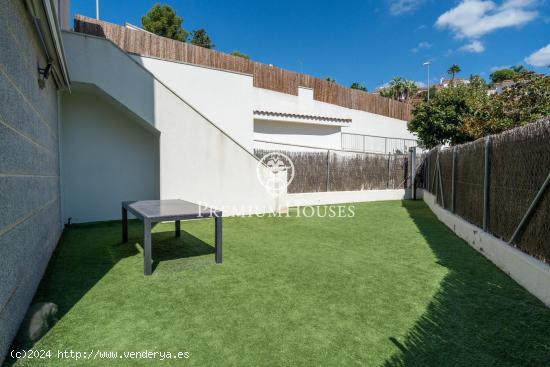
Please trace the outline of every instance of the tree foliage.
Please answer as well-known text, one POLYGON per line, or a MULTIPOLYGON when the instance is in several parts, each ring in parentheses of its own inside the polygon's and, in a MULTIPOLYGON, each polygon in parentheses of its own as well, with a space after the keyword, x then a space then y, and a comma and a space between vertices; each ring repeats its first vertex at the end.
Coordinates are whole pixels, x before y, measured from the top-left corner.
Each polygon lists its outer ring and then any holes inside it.
POLYGON ((183 19, 176 15, 175 11, 170 6, 157 3, 141 18, 143 28, 148 31, 158 35, 180 41, 185 42, 188 36, 188 32, 182 28, 183 19))
POLYGON ((489 103, 479 112, 479 116, 468 117, 465 121, 464 126, 464 130, 472 139, 476 139, 486 135, 499 133, 508 129, 512 128, 536 121, 550 115, 550 76, 546 76, 529 72, 518 73, 514 79, 515 84, 505 89, 502 93, 492 96, 489 103))
POLYGON ((526 73, 530 72, 523 66, 521 65, 517 65, 512 67, 497 70, 490 74, 490 78, 492 83, 498 83, 507 80, 512 80, 518 77, 518 74, 526 73))
POLYGON ((450 76, 451 74, 451 82, 454 81, 456 74, 458 74, 461 70, 461 69, 458 64, 453 64, 447 71, 450 76))
POLYGON ((243 58, 249 60, 250 58, 251 57, 237 50, 235 50, 230 53, 230 54, 234 56, 243 58))
POLYGON ((414 117, 408 124, 409 130, 416 133, 425 147, 430 148, 440 144, 450 143, 452 145, 474 140, 489 134, 499 133, 505 130, 533 122, 550 115, 550 76, 539 75, 531 72, 523 72, 516 75, 513 85, 505 89, 501 94, 488 95, 486 83, 479 76, 471 76, 470 84, 441 89, 427 102, 422 102, 415 107, 413 113, 414 117))
POLYGON ((330 83, 336 83, 336 80, 330 77, 326 77, 325 80, 330 83))
POLYGON ((530 71, 527 69, 522 65, 517 65, 510 68, 515 71, 517 73, 525 73, 530 71))
POLYGON ((358 82, 353 82, 350 87, 351 89, 355 89, 360 90, 366 92, 368 92, 368 89, 363 85, 358 82))
POLYGON ((201 28, 197 29, 192 32, 192 36, 191 43, 194 45, 209 49, 214 48, 214 46, 212 42, 205 29, 201 28))
MULTIPOLYGON (((430 99, 434 97, 437 93, 437 87, 433 85, 431 85, 429 89, 429 95, 430 99)), ((428 94, 427 90, 422 92, 421 96, 424 101, 428 101, 428 94)))
POLYGON ((429 102, 423 102, 416 106, 413 111, 414 117, 408 124, 409 130, 416 133, 425 147, 430 148, 443 143, 459 144, 470 140, 468 136, 463 132, 463 123, 465 118, 475 112, 475 106, 484 102, 487 93, 466 85, 458 85, 457 87, 441 89, 435 96, 431 97, 429 102))
POLYGON ((505 80, 511 80, 515 77, 517 73, 513 70, 508 68, 504 69, 497 70, 490 74, 490 78, 492 83, 497 83, 501 82, 505 80))
POLYGON ((399 76, 396 76, 389 82, 387 87, 383 88, 379 92, 381 96, 385 97, 392 98, 399 101, 407 101, 417 92, 418 88, 414 81, 405 79, 399 76))

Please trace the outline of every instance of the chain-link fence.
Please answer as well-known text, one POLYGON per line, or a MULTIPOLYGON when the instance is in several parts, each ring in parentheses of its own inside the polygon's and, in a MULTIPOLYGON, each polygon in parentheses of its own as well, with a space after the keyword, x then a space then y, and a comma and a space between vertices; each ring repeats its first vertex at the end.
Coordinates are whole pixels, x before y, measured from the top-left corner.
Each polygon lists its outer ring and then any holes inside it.
POLYGON ((541 121, 469 143, 449 148, 439 148, 433 149, 424 155, 422 167, 419 172, 419 185, 436 196, 438 204, 525 252, 550 264, 550 118, 541 121))
POLYGON ((422 149, 418 145, 416 140, 410 139, 395 138, 351 133, 341 133, 341 144, 343 150, 361 152, 366 152, 384 154, 392 153, 393 154, 405 154, 413 147, 417 147, 417 153, 421 153, 422 149))
POLYGON ((293 151, 281 149, 254 149, 255 155, 260 158, 269 153, 276 152, 283 153, 292 160, 294 167, 294 178, 288 188, 289 193, 323 192, 330 191, 352 191, 382 189, 393 189, 404 188, 407 183, 406 177, 410 169, 407 155, 399 154, 384 154, 362 153, 329 150, 325 151, 293 151))

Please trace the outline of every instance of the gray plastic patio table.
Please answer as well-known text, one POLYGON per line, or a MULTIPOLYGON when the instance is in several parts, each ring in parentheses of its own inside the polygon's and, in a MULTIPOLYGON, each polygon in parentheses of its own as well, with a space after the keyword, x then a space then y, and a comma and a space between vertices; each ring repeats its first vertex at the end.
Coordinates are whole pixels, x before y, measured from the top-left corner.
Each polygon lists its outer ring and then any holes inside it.
POLYGON ((222 211, 212 209, 193 203, 182 200, 145 200, 141 201, 128 201, 122 202, 122 243, 128 242, 128 211, 144 222, 144 275, 151 275, 152 271, 151 229, 153 224, 163 221, 175 221, 175 237, 180 237, 181 233, 181 220, 215 218, 215 263, 222 263, 222 211))

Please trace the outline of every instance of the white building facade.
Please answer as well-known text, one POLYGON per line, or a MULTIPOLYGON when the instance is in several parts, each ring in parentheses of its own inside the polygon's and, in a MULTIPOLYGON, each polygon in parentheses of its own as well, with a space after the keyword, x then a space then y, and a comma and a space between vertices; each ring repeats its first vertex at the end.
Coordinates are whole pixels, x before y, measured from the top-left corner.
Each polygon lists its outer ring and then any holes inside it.
POLYGON ((252 75, 161 59, 136 55, 132 55, 140 64, 171 89, 196 108, 213 122, 250 151, 256 148, 270 149, 279 148, 294 150, 299 149, 305 150, 309 147, 323 149, 365 151, 379 153, 395 152, 396 141, 405 141, 406 147, 416 146, 416 136, 407 130, 407 121, 363 111, 343 107, 315 100, 312 88, 298 87, 298 96, 255 87, 252 75), (394 140, 387 143, 386 138, 394 140))

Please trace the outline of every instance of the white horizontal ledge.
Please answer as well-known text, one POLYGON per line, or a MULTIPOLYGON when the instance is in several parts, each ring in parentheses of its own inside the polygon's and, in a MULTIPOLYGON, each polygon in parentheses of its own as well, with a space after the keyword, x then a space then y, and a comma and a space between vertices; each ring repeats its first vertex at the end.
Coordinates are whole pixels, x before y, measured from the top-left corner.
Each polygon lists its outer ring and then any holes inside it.
POLYGON ((488 233, 438 205, 434 195, 425 191, 423 195, 424 200, 438 219, 454 232, 458 236, 464 240, 532 294, 539 299, 548 307, 550 307, 550 266, 539 260, 509 245, 504 241, 488 233))

